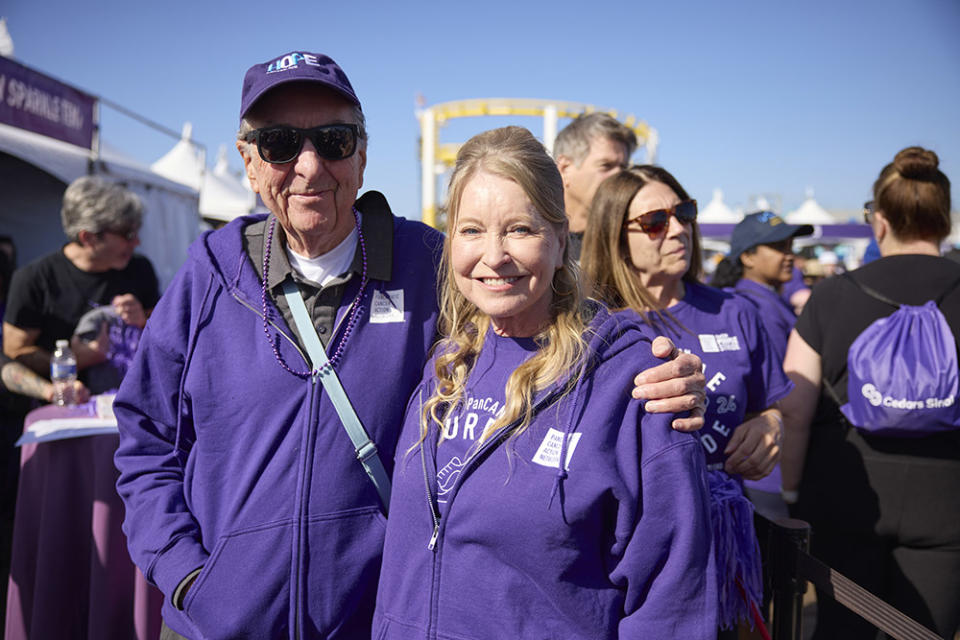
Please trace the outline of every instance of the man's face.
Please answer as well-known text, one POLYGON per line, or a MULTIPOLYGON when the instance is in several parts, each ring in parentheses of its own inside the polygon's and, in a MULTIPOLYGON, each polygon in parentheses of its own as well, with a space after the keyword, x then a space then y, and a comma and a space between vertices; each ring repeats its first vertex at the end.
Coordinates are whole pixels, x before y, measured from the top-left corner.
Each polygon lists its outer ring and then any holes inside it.
POLYGON ((599 186, 604 180, 627 166, 628 159, 626 145, 606 137, 595 137, 591 142, 588 153, 579 166, 564 157, 558 158, 558 166, 564 181, 565 196, 568 212, 577 211, 586 212, 599 186))
MULTIPOLYGON (((254 143, 237 142, 252 188, 260 195, 265 205, 276 217, 285 230, 289 247, 297 253, 309 257, 320 255, 334 248, 350 233, 355 224, 352 208, 362 183, 366 159, 365 145, 361 141, 352 157, 341 160, 328 160, 319 156, 310 140, 305 140, 299 155, 290 162, 282 164, 267 163, 260 156, 254 143)), ((293 84, 279 87, 271 91, 258 102, 246 118, 254 128, 281 125, 304 128, 337 123, 356 123, 353 106, 336 92, 319 86, 293 84)))

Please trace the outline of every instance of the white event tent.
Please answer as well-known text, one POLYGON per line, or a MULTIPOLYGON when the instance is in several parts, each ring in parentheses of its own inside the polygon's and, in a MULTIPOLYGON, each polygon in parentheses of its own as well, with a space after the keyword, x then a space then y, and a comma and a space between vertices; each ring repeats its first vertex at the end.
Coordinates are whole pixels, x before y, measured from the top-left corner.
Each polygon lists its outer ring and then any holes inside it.
POLYGON ((150 259, 156 271, 161 287, 165 287, 186 258, 188 246, 199 233, 198 195, 195 190, 162 177, 105 144, 101 144, 100 156, 92 162, 90 150, 16 127, 0 123, 0 172, 4 177, 4 196, 0 211, 0 231, 12 237, 17 248, 19 266, 57 249, 66 242, 60 219, 62 196, 66 186, 76 178, 93 173, 119 182, 136 193, 143 202, 145 211, 140 235, 141 243, 138 251, 150 259))
POLYGON ((151 165, 152 170, 160 175, 199 191, 200 195, 199 204, 200 215, 205 219, 224 222, 252 212, 256 204, 256 197, 247 183, 231 175, 228 168, 226 146, 220 148, 216 165, 212 172, 205 169, 205 152, 191 141, 192 127, 191 123, 186 123, 182 130, 182 137, 167 153, 151 165))
MULTIPOLYGON (((139 251, 152 261, 162 288, 166 286, 186 258, 188 246, 199 234, 198 194, 196 190, 161 177, 142 164, 112 148, 103 141, 110 131, 100 130, 98 112, 103 100, 22 64, 12 58, 12 43, 0 43, 0 163, 0 174, 4 190, 0 206, 0 234, 9 235, 15 243, 19 266, 56 250, 66 242, 60 218, 63 193, 69 183, 84 175, 99 175, 122 184, 137 194, 143 202, 145 209, 139 251)), ((149 122, 142 117, 126 112, 141 121, 149 122)), ((5 32, 5 25, 0 20, 0 31, 5 32)))
POLYGON ((813 194, 812 190, 808 189, 806 193, 806 198, 802 204, 796 210, 789 212, 786 216, 786 221, 791 224, 800 224, 825 225, 836 224, 838 221, 815 200, 813 194))
POLYGON ((729 208, 723 201, 723 193, 721 189, 714 189, 712 200, 697 214, 698 222, 703 223, 737 223, 741 220, 742 216, 729 208))

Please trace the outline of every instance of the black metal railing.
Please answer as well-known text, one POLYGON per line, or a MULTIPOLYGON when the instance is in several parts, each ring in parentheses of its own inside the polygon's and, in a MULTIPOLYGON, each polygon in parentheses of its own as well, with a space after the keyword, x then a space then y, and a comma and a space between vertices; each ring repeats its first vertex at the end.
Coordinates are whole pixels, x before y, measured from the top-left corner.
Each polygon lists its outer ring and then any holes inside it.
POLYGON ((811 527, 805 521, 786 518, 772 521, 756 513, 755 522, 758 539, 764 554, 764 587, 772 602, 771 631, 773 640, 802 640, 803 597, 808 580, 817 587, 819 597, 827 596, 859 615, 895 640, 943 640, 940 636, 901 612, 809 554, 811 527))

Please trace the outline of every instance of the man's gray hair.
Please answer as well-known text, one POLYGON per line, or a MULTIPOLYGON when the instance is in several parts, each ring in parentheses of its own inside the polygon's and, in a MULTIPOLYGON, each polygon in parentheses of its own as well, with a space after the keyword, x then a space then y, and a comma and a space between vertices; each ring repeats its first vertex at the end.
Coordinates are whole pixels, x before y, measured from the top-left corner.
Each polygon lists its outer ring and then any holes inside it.
POLYGON ((113 230, 127 232, 139 229, 142 223, 143 209, 142 203, 137 195, 120 185, 98 176, 84 176, 74 180, 64 192, 61 215, 63 229, 70 241, 78 241, 80 231, 96 233, 113 230))
POLYGON ((592 141, 597 138, 606 138, 622 144, 626 147, 628 160, 632 155, 638 146, 637 137, 633 131, 608 114, 595 112, 581 115, 575 119, 558 134, 554 144, 554 159, 564 156, 571 160, 576 166, 580 165, 589 153, 592 141))

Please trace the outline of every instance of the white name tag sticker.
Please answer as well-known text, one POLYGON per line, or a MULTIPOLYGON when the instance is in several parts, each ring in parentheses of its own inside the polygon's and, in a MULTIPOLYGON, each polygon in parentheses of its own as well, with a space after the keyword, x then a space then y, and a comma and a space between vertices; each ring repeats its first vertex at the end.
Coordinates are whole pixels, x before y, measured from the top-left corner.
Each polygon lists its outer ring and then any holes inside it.
POLYGON ((737 336, 731 336, 727 334, 720 334, 716 336, 718 345, 721 351, 739 351, 740 349, 739 341, 737 336))
POLYGON ((699 334, 699 340, 702 351, 708 353, 719 352, 720 349, 715 336, 711 334, 699 334))
POLYGON ((702 351, 705 353, 714 353, 740 350, 739 340, 737 336, 732 336, 725 333, 721 334, 699 334, 698 336, 702 351))
MULTIPOLYGON (((550 428, 532 460, 535 463, 546 467, 555 468, 559 468, 559 464, 564 433, 556 429, 550 428)), ((582 434, 580 433, 575 433, 568 436, 566 452, 566 458, 564 468, 569 471, 570 461, 582 434)))
POLYGON ((371 303, 370 316, 370 322, 374 324, 381 323, 402 323, 404 320, 404 291, 402 289, 385 291, 374 290, 371 303))

